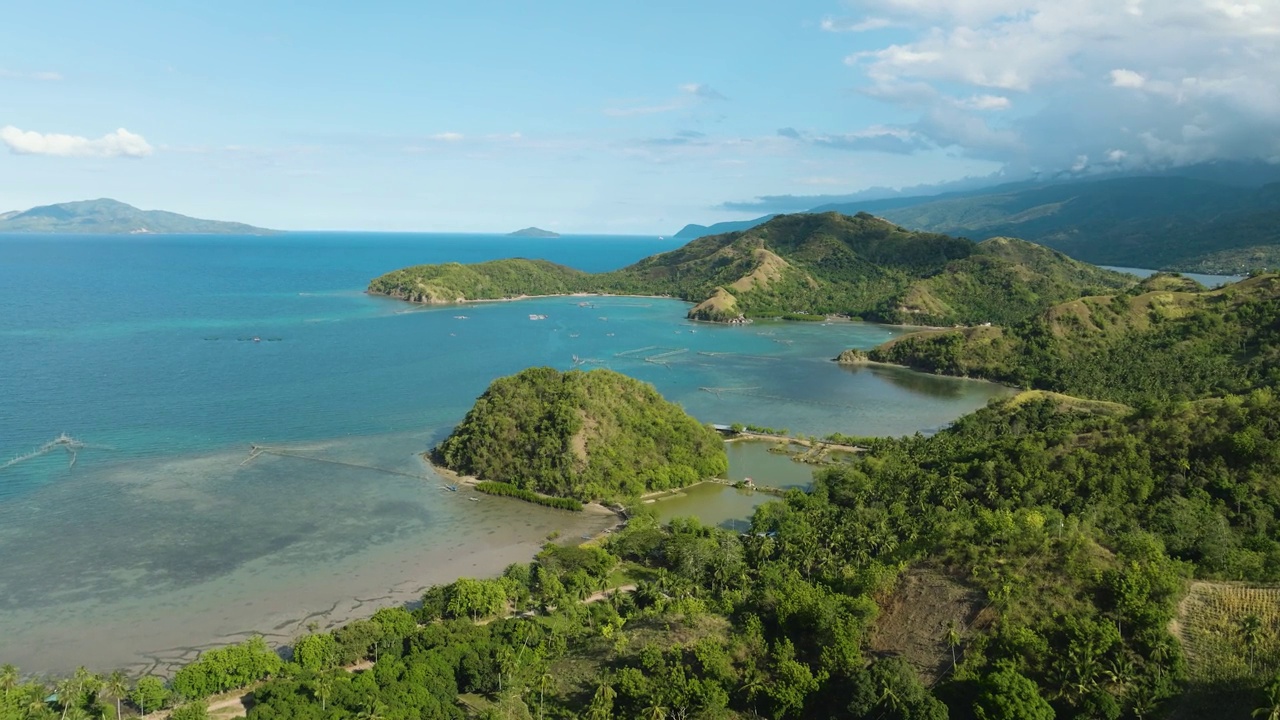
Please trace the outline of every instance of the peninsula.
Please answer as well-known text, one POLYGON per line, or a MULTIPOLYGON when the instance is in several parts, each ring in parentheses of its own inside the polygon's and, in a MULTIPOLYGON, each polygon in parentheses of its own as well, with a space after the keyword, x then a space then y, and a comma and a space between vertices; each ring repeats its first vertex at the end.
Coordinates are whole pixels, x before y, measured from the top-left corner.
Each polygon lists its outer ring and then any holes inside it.
POLYGON ((98 199, 41 206, 22 211, 13 211, 0 214, 0 233, 91 234, 207 234, 230 235, 264 235, 278 232, 240 223, 198 219, 170 212, 154 210, 142 210, 122 202, 110 199, 98 199))
POLYGON ((847 217, 834 212, 814 215, 784 215, 749 230, 700 238, 676 250, 655 255, 614 272, 592 274, 540 260, 508 259, 468 265, 457 264, 423 265, 394 271, 371 281, 369 292, 421 303, 440 304, 535 295, 587 293, 668 296, 696 303, 687 315, 692 319, 723 322, 752 317, 817 318, 835 314, 891 323, 925 325, 1001 323, 1020 321, 1057 303, 1084 295, 1108 293, 1131 287, 1137 279, 1075 261, 1058 252, 1016 239, 998 238, 979 243, 938 234, 911 231, 865 213, 847 217))
POLYGON ((543 238, 552 239, 562 237, 559 233, 532 226, 509 233, 507 235, 513 237, 536 238, 543 238))
POLYGON ((500 494, 536 493, 581 501, 633 499, 647 492, 683 487, 726 472, 727 458, 720 435, 665 399, 650 385, 606 369, 562 372, 539 366, 493 382, 449 437, 432 452, 432 460, 451 470, 483 480, 509 484, 519 491, 500 494))
POLYGON ((1136 403, 1144 399, 1183 400, 1247 392, 1276 382, 1276 328, 1280 326, 1280 274, 1263 274, 1211 291, 1184 277, 1164 274, 1150 277, 1127 293, 1080 298, 1054 306, 1036 316, 1012 325, 922 331, 897 338, 871 351, 868 358, 941 374, 976 377, 1097 399, 1136 403))

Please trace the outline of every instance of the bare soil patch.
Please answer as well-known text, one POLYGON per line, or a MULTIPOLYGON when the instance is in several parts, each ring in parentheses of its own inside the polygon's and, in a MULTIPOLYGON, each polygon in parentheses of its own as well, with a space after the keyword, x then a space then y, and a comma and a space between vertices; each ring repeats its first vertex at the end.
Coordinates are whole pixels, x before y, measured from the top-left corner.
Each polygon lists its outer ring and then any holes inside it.
POLYGON ((926 685, 931 684, 951 669, 952 651, 947 641, 949 628, 953 624, 962 641, 955 650, 958 659, 970 630, 985 621, 980 615, 985 603, 981 592, 932 569, 912 569, 902 576, 893 592, 881 605, 881 612, 870 641, 871 650, 879 655, 899 656, 905 659, 915 668, 926 685))

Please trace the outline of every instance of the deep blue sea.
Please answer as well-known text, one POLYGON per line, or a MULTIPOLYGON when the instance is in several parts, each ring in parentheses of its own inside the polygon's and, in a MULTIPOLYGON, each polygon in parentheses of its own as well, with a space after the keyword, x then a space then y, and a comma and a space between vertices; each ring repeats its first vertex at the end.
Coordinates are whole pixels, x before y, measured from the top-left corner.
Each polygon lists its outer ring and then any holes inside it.
POLYGON ((739 328, 689 323, 679 301, 638 298, 552 298, 429 309, 363 294, 371 277, 410 264, 534 256, 592 271, 612 269, 682 243, 635 237, 568 237, 549 240, 477 235, 298 233, 267 237, 0 236, 0 659, 39 673, 85 664, 97 669, 165 667, 193 656, 199 647, 258 631, 285 643, 310 622, 330 623, 410 598, 425 586, 467 574, 487 574, 529 556, 549 533, 582 534, 608 521, 486 497, 475 502, 444 490, 418 456, 449 432, 491 380, 533 365, 607 367, 644 379, 704 421, 756 423, 803 433, 900 434, 934 430, 1006 391, 991 384, 933 377, 890 368, 841 369, 829 360, 845 347, 874 347, 904 330, 862 323, 761 323, 739 328), (250 458, 251 443, 280 451, 250 458), (49 445, 64 432, 73 442, 49 445))

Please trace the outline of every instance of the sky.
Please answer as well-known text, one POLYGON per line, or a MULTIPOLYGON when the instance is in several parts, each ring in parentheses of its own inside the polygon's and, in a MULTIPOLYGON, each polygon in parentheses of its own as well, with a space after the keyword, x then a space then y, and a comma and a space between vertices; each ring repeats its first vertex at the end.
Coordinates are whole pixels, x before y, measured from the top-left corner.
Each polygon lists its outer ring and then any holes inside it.
POLYGON ((1280 0, 465 0, 333 2, 16 0, 5 7, 0 43, 0 211, 107 196, 141 207, 283 229, 503 232, 531 225, 569 233, 672 234, 682 226, 801 209, 813 197, 954 183, 991 183, 1033 175, 1161 168, 1221 159, 1280 161, 1280 0))

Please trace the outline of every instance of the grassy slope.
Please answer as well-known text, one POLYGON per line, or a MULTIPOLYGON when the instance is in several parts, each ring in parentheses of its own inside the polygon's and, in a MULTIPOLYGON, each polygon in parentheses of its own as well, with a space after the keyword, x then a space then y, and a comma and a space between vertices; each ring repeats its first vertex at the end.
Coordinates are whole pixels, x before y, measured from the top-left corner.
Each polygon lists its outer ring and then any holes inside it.
POLYGON ((534 368, 494 381, 451 435, 435 450, 437 459, 451 469, 483 479, 509 482, 527 490, 584 500, 629 498, 651 491, 686 486, 724 472, 728 464, 719 435, 661 397, 652 386, 608 370, 558 372, 550 368, 534 368))
POLYGON ((1276 380, 1277 325, 1280 321, 1280 275, 1263 275, 1210 292, 1179 278, 1159 276, 1143 283, 1136 291, 1124 294, 1086 297, 1056 305, 1035 318, 1006 328, 990 327, 932 331, 903 336, 874 350, 871 358, 946 374, 980 377, 1096 398, 1133 402, 1144 399, 1197 398, 1244 391, 1276 380))
POLYGON ((912 232, 870 215, 847 216, 830 214, 782 216, 748 231, 700 238, 679 249, 656 255, 614 272, 590 275, 542 261, 506 260, 472 265, 427 265, 396 271, 373 280, 369 291, 415 301, 436 303, 535 294, 582 292, 629 293, 674 296, 699 304, 689 315, 697 319, 724 320, 739 316, 780 316, 788 313, 843 314, 896 323, 939 324, 1005 322, 1022 319, 1056 302, 1088 293, 1114 291, 1133 283, 1132 279, 1073 261, 1059 253, 1017 240, 999 239, 979 244, 937 234, 912 232))

